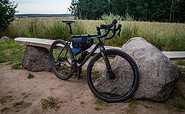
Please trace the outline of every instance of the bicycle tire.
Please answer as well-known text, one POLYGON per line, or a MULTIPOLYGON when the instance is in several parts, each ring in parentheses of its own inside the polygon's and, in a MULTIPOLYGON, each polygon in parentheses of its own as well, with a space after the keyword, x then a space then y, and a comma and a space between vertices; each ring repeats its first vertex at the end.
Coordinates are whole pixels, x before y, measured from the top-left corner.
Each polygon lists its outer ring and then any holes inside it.
POLYGON ((53 42, 50 49, 49 55, 52 72, 60 79, 65 80, 69 79, 73 74, 72 71, 73 70, 72 67, 72 60, 74 60, 74 56, 70 47, 66 42, 67 41, 61 40, 57 40, 53 42), (63 45, 63 47, 58 46, 60 45, 63 45))
POLYGON ((96 54, 89 63, 87 69, 87 82, 90 89, 94 94, 96 96, 102 100, 106 101, 107 102, 119 102, 124 101, 130 98, 134 93, 136 91, 139 84, 139 73, 138 68, 134 60, 126 53, 120 50, 114 49, 108 49, 110 50, 105 50, 106 53, 110 62, 111 67, 113 71, 116 76, 116 79, 113 79, 107 78, 106 67, 107 66, 103 67, 104 66, 103 57, 101 53, 96 54), (126 75, 128 71, 129 72, 133 74, 129 76, 124 75, 125 79, 126 79, 130 80, 131 84, 123 81, 126 81, 124 80, 120 80, 124 77, 122 76, 117 76, 120 74, 117 72, 122 72, 124 71, 126 75), (117 61, 116 65, 117 64, 120 64, 120 62, 116 60, 121 57, 121 65, 123 61, 126 66, 127 64, 126 69, 122 68, 116 68, 114 63, 117 61), (108 90, 100 90, 102 89, 101 87, 103 86, 108 90), (122 87, 118 87, 121 85, 125 85, 122 87), (117 85, 116 84, 119 86, 115 87, 113 87, 117 85), (117 58, 112 58, 112 57, 116 57, 117 58), (120 85, 117 84, 118 83, 120 83, 120 85), (115 93, 112 92, 114 91, 115 93))

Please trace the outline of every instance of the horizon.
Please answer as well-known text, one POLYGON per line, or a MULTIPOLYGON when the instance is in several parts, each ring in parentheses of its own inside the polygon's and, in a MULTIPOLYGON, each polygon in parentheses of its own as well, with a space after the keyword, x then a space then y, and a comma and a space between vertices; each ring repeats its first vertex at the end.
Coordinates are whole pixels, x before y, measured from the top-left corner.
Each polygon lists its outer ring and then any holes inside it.
POLYGON ((71 0, 51 0, 53 1, 49 0, 11 0, 15 2, 15 4, 19 4, 18 5, 16 9, 16 11, 19 11, 17 12, 15 13, 17 14, 70 14, 69 9, 68 11, 69 6, 70 8, 71 0))

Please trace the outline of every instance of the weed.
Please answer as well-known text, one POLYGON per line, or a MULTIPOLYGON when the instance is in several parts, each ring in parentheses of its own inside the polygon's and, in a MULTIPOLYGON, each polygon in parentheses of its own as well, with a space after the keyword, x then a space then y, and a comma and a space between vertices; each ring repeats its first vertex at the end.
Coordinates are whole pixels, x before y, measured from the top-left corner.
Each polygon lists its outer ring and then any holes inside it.
POLYGON ((60 103, 58 98, 50 97, 45 98, 47 99, 43 99, 41 100, 42 106, 43 109, 47 110, 51 109, 49 110, 53 110, 57 111, 60 107, 59 103, 60 103))
POLYGON ((175 64, 180 65, 185 65, 185 61, 183 60, 177 60, 176 59, 175 64))
POLYGON ((85 79, 86 77, 86 70, 84 69, 82 69, 80 76, 81 74, 81 78, 85 79))
POLYGON ((22 63, 16 63, 12 65, 12 69, 17 70, 22 69, 22 63))
POLYGON ((96 106, 95 109, 95 110, 99 111, 104 109, 101 107, 96 106))
POLYGON ((95 104, 103 106, 108 106, 109 104, 104 101, 100 99, 96 98, 95 104))
POLYGON ((106 102, 102 100, 97 98, 95 102, 96 105, 95 110, 100 111, 98 110, 102 110, 109 106, 112 106, 106 102))
POLYGON ((86 103, 83 101, 79 103, 82 105, 86 103))
POLYGON ((25 98, 26 98, 32 94, 30 93, 24 93, 21 95, 25 98))
POLYGON ((35 77, 33 74, 29 73, 27 77, 29 79, 31 79, 35 77))
POLYGON ((7 112, 11 110, 9 107, 4 107, 6 108, 2 108, 1 111, 2 112, 7 112))
POLYGON ((0 98, 0 103, 2 104, 7 102, 11 102, 13 100, 12 96, 4 96, 0 98))
POLYGON ((136 101, 130 101, 128 105, 128 108, 125 109, 126 112, 130 114, 135 114, 136 105, 137 105, 136 101))
POLYGON ((27 108, 31 106, 32 104, 33 103, 23 101, 19 101, 15 103, 14 102, 13 107, 18 109, 21 108, 27 108))
POLYGON ((185 104, 181 103, 178 103, 174 101, 172 105, 173 105, 174 109, 179 112, 184 111, 185 109, 185 104))
POLYGON ((182 92, 179 96, 185 101, 185 94, 183 93, 182 92))

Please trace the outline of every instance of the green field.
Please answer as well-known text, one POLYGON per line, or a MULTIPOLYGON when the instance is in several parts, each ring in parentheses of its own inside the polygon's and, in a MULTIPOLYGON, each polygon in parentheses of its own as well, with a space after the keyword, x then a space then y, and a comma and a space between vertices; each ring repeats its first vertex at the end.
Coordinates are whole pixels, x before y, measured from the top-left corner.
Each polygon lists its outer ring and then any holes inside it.
MULTIPOLYGON (((106 45, 118 46, 122 46, 124 42, 125 42, 129 39, 135 37, 142 37, 144 38, 153 44, 161 50, 185 50, 185 24, 173 23, 168 23, 148 22, 126 21, 119 21, 119 23, 121 23, 123 27, 122 28, 121 37, 116 37, 110 40, 105 42, 106 45)), ((22 19, 16 19, 10 26, 6 31, 0 32, 0 36, 4 36, 5 35, 11 37, 9 38, 14 38, 19 36, 26 37, 36 37, 40 38, 57 39, 62 39, 67 40, 69 36, 69 33, 68 26, 61 22, 61 20, 66 20, 69 18, 24 18, 22 19)), ((72 24, 73 28, 73 32, 76 34, 92 33, 96 33, 96 26, 97 26, 103 23, 110 23, 112 19, 110 18, 111 19, 99 20, 79 20, 74 24, 72 24)))

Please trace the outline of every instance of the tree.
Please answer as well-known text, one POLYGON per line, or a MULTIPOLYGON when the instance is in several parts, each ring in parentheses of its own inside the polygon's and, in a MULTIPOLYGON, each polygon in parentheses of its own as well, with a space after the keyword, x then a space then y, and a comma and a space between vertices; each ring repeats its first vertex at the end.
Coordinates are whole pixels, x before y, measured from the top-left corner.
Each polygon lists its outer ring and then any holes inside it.
POLYGON ((16 11, 15 10, 17 6, 18 5, 13 3, 15 2, 11 2, 8 0, 0 0, 0 30, 6 29, 14 19, 15 13, 16 11))
POLYGON ((69 11, 76 16, 81 19, 98 19, 104 14, 109 14, 111 12, 110 7, 110 2, 107 1, 109 0, 100 0, 102 1, 98 0, 78 0, 76 4, 76 1, 74 0, 72 0, 71 7, 70 5, 69 11))
POLYGON ((73 7, 70 7, 70 11, 75 14, 78 18, 83 19, 99 19, 104 14, 110 14, 110 13, 124 17, 125 17, 129 14, 131 16, 136 20, 145 21, 149 21, 168 22, 185 22, 185 0, 72 0, 72 3, 75 3, 73 7))

